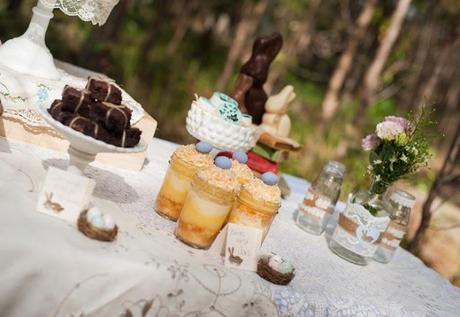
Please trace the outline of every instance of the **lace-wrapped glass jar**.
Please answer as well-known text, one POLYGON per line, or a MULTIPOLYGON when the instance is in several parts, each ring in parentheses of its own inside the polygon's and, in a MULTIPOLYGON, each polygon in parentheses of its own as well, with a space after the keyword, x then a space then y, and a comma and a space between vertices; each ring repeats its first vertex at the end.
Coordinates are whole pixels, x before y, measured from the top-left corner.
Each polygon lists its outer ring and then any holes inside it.
MULTIPOLYGON (((208 176, 207 171, 200 171, 194 177, 192 183, 192 187, 188 194, 178 220, 176 231, 176 237, 185 243, 195 248, 205 249, 209 248, 217 235, 219 233, 228 217, 235 199, 236 192, 238 188, 238 183, 235 177, 229 183, 227 187, 217 185, 208 176)), ((208 169, 216 169, 216 167, 212 167, 208 169)), ((219 176, 220 180, 224 177, 219 176)))
POLYGON ((396 250, 407 231, 411 209, 415 203, 415 197, 404 191, 400 190, 395 190, 385 202, 391 213, 390 218, 390 222, 387 228, 381 237, 378 248, 373 258, 377 261, 383 263, 389 263, 393 257, 396 250))
POLYGON ((345 166, 339 162, 333 161, 328 161, 317 178, 307 190, 305 197, 302 203, 300 204, 296 220, 296 224, 302 229, 313 234, 320 235, 325 229, 330 217, 333 213, 335 209, 335 206, 340 195, 341 187, 345 170, 345 166))
POLYGON ((344 211, 339 216, 339 221, 329 242, 329 248, 337 255, 353 263, 360 265, 367 265, 375 253, 378 247, 378 242, 381 236, 386 229, 390 220, 388 206, 384 204, 382 196, 389 186, 378 181, 374 181, 369 191, 362 190, 351 196, 344 211))

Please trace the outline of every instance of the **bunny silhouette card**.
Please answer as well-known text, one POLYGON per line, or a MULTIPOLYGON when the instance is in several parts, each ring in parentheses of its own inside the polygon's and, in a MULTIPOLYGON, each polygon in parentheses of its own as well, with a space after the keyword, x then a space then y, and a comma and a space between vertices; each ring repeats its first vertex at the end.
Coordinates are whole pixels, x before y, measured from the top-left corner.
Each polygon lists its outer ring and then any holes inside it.
POLYGON ((229 223, 227 229, 227 236, 225 248, 225 266, 244 270, 255 271, 257 270, 257 262, 262 241, 262 229, 229 223))
POLYGON ((87 208, 91 198, 95 185, 95 181, 86 177, 79 175, 53 167, 49 167, 45 180, 42 186, 37 205, 37 211, 75 223, 79 216, 80 212, 87 208))

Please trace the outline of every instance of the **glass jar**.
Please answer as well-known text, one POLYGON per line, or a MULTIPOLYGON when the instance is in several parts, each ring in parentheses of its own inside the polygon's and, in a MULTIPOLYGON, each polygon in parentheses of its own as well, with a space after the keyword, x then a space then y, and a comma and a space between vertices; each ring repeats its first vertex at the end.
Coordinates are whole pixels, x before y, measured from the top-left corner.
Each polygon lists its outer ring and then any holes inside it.
POLYGON ((333 161, 328 161, 317 178, 307 190, 306 194, 302 203, 300 204, 296 219, 296 224, 302 229, 310 233, 318 235, 322 234, 325 229, 328 222, 335 209, 335 206, 339 198, 345 170, 345 166, 339 162, 333 161))
POLYGON ((374 181, 370 189, 367 192, 362 190, 351 196, 344 211, 339 216, 338 224, 333 233, 329 242, 329 248, 337 255, 353 263, 360 265, 367 265, 375 253, 378 247, 378 242, 388 225, 390 220, 388 207, 383 202, 382 196, 388 187, 388 185, 382 186, 382 182, 374 181))
POLYGON ((400 243, 407 231, 411 209, 415 203, 415 197, 405 191, 397 190, 391 194, 389 198, 385 201, 391 213, 390 218, 390 222, 386 230, 382 235, 378 248, 373 258, 377 261, 383 263, 387 263, 391 261, 397 248, 399 247, 400 243))
POLYGON ((193 176, 201 166, 195 165, 185 160, 174 153, 170 160, 170 165, 165 177, 161 188, 156 200, 155 207, 157 213, 171 220, 176 221, 179 216, 188 193, 190 189, 193 176))
POLYGON ((252 227, 259 228, 263 231, 263 239, 265 238, 272 222, 280 207, 280 203, 278 202, 259 199, 253 196, 248 189, 244 186, 240 191, 230 214, 228 222, 252 227))
POLYGON ((231 210, 235 197, 235 192, 232 186, 228 191, 214 185, 205 179, 201 178, 199 173, 193 178, 192 187, 188 194, 178 220, 176 231, 176 237, 183 242, 195 248, 204 249, 208 249, 222 228, 231 210))

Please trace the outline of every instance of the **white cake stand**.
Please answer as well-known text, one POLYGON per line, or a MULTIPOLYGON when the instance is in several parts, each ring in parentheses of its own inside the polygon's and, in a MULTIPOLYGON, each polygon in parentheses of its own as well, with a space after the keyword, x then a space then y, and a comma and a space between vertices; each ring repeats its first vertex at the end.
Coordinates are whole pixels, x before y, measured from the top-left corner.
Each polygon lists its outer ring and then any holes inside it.
POLYGON ((53 118, 47 111, 48 106, 44 104, 41 104, 37 107, 39 112, 47 123, 63 136, 64 138, 68 140, 70 144, 68 149, 69 159, 69 165, 68 170, 77 173, 82 174, 87 165, 95 160, 96 155, 101 152, 118 153, 136 153, 145 151, 147 146, 145 143, 141 142, 134 147, 128 148, 115 146, 93 138, 77 131, 61 123, 53 118))

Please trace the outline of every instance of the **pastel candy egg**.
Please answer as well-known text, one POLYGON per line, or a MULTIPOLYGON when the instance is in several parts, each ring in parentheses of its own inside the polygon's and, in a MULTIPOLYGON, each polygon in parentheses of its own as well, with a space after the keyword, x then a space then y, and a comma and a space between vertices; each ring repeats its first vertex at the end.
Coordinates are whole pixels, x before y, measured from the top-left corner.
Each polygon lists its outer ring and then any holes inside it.
POLYGON ((92 207, 90 207, 88 211, 86 216, 89 221, 91 218, 101 216, 102 214, 101 210, 98 207, 94 206, 92 207))
POLYGON ((115 226, 115 222, 113 218, 110 214, 104 214, 103 217, 105 228, 108 230, 112 230, 115 226))
POLYGON ((272 257, 271 255, 269 262, 268 260, 268 265, 273 268, 276 269, 278 269, 283 261, 283 259, 278 255, 273 255, 272 257))
POLYGON ((207 98, 203 97, 199 97, 198 100, 200 102, 208 106, 212 107, 213 105, 211 101, 212 100, 210 100, 207 98))
POLYGON ((294 268, 293 268, 292 264, 286 261, 284 261, 280 264, 279 269, 279 271, 283 274, 289 273, 289 272, 293 271, 294 268))
POLYGON ((226 103, 234 105, 237 107, 238 107, 238 102, 234 99, 223 93, 219 92, 214 92, 210 100, 210 101, 214 106, 219 107, 223 104, 226 103))
POLYGON ((239 162, 240 163, 244 164, 248 161, 248 157, 246 153, 245 152, 241 150, 238 150, 234 152, 232 158, 239 162))
POLYGON ((215 159, 215 165, 220 168, 223 169, 230 169, 232 165, 230 159, 224 156, 220 156, 215 159))
POLYGON ((212 147, 209 143, 201 141, 195 145, 196 150, 201 153, 206 154, 210 153, 212 151, 212 147))
POLYGON ((268 185, 272 186, 277 184, 278 182, 278 176, 272 172, 265 172, 261 177, 262 181, 267 185, 268 185))
POLYGON ((105 227, 104 222, 104 220, 101 214, 100 215, 96 215, 90 218, 89 221, 91 224, 92 225, 99 228, 103 228, 105 227))

